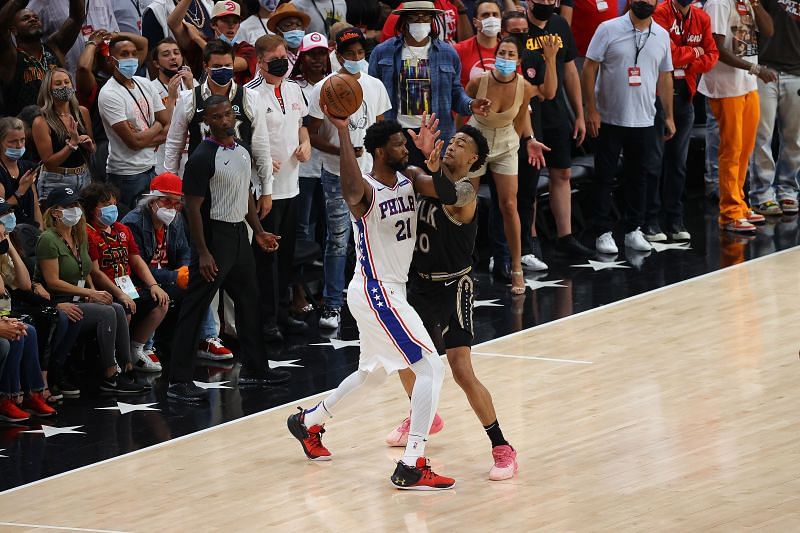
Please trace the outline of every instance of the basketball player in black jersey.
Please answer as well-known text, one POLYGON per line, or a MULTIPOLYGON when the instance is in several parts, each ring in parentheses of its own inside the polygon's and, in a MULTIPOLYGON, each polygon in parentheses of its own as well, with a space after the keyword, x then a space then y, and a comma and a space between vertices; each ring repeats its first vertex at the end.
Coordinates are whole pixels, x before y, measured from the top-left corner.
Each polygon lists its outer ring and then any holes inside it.
MULTIPOLYGON (((428 164, 431 174, 441 172, 454 184, 450 195, 437 191, 439 198, 418 195, 418 210, 417 239, 410 278, 409 302, 419 314, 431 336, 439 345, 443 343, 455 381, 463 390, 491 440, 494 463, 489 475, 491 481, 511 478, 517 470, 516 452, 504 438, 498 423, 490 393, 475 375, 471 362, 473 298, 472 259, 477 232, 477 191, 480 178, 468 179, 468 172, 481 167, 489 152, 487 140, 476 128, 465 124, 452 138, 441 161, 432 157, 428 164)), ((423 126, 417 135, 412 134, 412 138, 422 153, 440 152, 444 141, 435 141, 437 122, 434 115, 428 120, 423 119, 423 126)), ((404 423, 387 437, 387 444, 404 445, 408 434, 404 423)), ((400 371, 399 376, 409 396, 414 384, 414 376, 412 372, 400 371)))

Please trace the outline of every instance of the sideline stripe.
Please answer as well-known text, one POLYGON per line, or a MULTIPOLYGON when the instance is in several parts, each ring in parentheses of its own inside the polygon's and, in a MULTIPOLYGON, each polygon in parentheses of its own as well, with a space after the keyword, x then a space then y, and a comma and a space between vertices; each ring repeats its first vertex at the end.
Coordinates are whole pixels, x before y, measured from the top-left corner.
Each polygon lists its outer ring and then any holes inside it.
POLYGON ((29 524, 9 522, 0 522, 0 526, 18 527, 25 528, 49 529, 84 532, 103 533, 126 533, 122 531, 85 528, 79 528, 60 526, 56 526, 37 524, 29 524))
POLYGON ((508 358, 527 360, 535 360, 564 363, 585 364, 594 364, 590 361, 576 360, 556 358, 552 358, 537 356, 514 355, 480 352, 473 352, 470 353, 473 355, 489 357, 508 358))

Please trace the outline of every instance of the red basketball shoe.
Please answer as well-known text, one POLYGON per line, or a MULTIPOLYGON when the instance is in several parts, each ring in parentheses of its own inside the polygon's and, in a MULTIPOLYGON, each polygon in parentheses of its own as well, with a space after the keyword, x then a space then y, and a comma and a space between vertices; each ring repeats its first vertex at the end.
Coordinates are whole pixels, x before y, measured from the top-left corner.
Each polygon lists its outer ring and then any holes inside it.
POLYGON ((416 461, 416 467, 411 467, 399 461, 395 470, 390 479, 395 488, 405 490, 423 490, 427 491, 440 490, 447 490, 455 487, 455 479, 439 475, 433 472, 430 467, 428 460, 424 457, 418 457, 416 461))
POLYGON ((287 426, 292 435, 299 440, 304 452, 309 459, 317 461, 326 461, 331 459, 331 452, 321 443, 321 436, 325 431, 322 425, 314 425, 308 428, 304 424, 304 419, 305 411, 299 407, 300 412, 289 416, 287 420, 287 426))

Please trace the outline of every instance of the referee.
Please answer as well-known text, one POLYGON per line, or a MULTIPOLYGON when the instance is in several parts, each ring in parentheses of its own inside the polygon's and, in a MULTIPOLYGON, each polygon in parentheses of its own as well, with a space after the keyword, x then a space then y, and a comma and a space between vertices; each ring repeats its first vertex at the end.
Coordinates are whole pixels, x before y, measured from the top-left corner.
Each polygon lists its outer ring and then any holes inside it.
POLYGON ((200 339, 203 316, 220 288, 224 289, 234 300, 242 366, 239 378, 239 385, 267 386, 289 380, 289 372, 269 369, 261 348, 260 335, 261 320, 259 311, 255 261, 245 225, 245 218, 254 232, 254 240, 264 252, 274 252, 278 247, 278 237, 263 230, 258 219, 255 203, 250 193, 251 151, 234 138, 235 115, 228 97, 216 95, 206 99, 203 119, 211 133, 191 155, 186 164, 183 187, 192 246, 192 258, 189 269, 189 283, 177 323, 173 345, 168 398, 186 401, 203 401, 207 396, 206 390, 193 385, 194 357, 200 339))

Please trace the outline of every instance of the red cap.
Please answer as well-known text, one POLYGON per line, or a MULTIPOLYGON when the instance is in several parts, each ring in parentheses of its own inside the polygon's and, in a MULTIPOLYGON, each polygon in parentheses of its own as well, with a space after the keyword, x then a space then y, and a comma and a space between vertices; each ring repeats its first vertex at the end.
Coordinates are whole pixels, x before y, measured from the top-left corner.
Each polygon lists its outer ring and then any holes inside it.
POLYGON ((179 196, 183 196, 182 189, 182 181, 180 177, 172 173, 166 172, 156 176, 151 180, 150 187, 150 195, 155 196, 162 196, 165 194, 170 194, 179 196))

